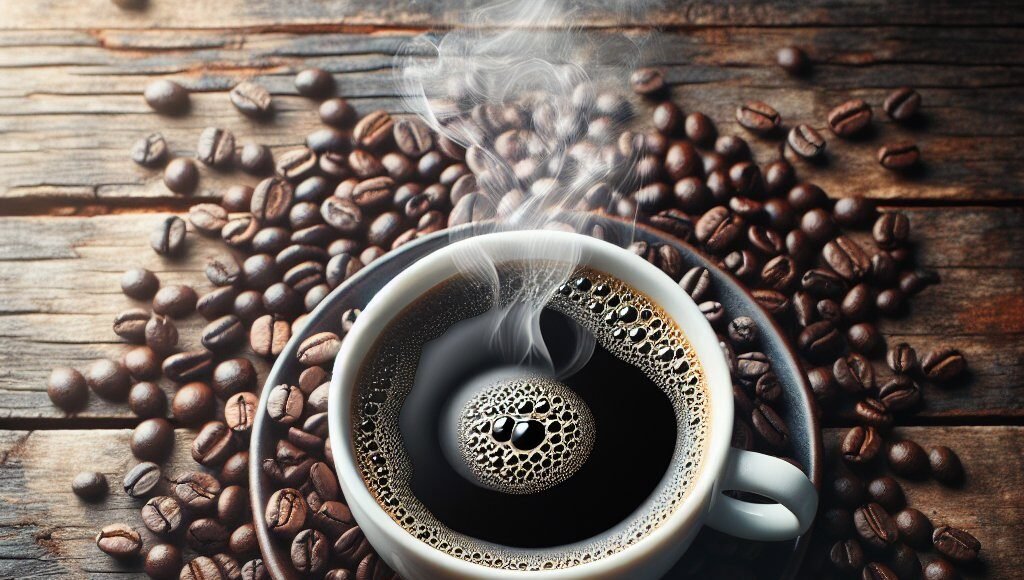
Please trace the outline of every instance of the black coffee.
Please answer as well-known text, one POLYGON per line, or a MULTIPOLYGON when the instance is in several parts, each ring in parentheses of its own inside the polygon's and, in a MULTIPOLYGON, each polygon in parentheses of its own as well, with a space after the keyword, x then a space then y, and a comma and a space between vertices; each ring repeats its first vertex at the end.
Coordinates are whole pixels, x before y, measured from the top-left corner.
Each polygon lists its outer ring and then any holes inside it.
MULTIPOLYGON (((650 300, 616 279, 581 268, 551 289, 538 326, 552 369, 573 368, 545 391, 546 380, 537 379, 537 365, 518 365, 494 344, 495 295, 490 286, 459 275, 438 286, 399 314, 383 331, 358 376, 353 412, 357 458, 365 482, 382 507, 413 536, 451 555, 494 567, 524 569, 562 568, 610 555, 643 538, 671 514, 693 485, 706 444, 710 414, 702 370, 681 330, 650 300), (459 424, 471 427, 464 464, 444 447, 454 425, 443 418, 460 389, 499 368, 514 378, 501 384, 511 392, 483 398, 489 403, 472 407, 477 414, 459 424), (593 338, 593 355, 581 360, 579 349, 593 338), (575 448, 586 460, 573 463, 571 443, 585 441, 575 448), (554 470, 557 483, 540 484, 554 470), (569 398, 583 413, 569 412, 569 398)), ((499 309, 522 294, 525 278, 522 268, 500 267, 499 309)))

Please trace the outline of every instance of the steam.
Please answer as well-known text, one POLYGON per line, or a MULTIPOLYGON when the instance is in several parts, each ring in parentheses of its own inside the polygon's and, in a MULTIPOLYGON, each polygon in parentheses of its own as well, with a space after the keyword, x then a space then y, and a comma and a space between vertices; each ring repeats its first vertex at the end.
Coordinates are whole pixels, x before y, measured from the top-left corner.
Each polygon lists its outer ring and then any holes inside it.
MULTIPOLYGON (((617 35, 584 33, 568 24, 586 4, 563 0, 503 0, 480 9, 466 18, 466 25, 439 37, 424 35, 406 45, 396 60, 396 78, 406 105, 438 133, 466 148, 466 162, 477 176, 477 191, 457 201, 454 213, 464 212, 476 219, 495 218, 499 229, 534 230, 565 226, 580 221, 568 213, 578 209, 605 209, 613 200, 616 189, 630 190, 633 160, 622 154, 614 141, 631 122, 633 106, 622 94, 606 91, 606 86, 623 87, 641 52, 638 42, 617 35)), ((463 274, 493 290, 496 323, 491 346, 501 351, 508 362, 563 376, 585 363, 594 349, 593 336, 579 330, 573 363, 556 370, 540 332, 540 315, 554 288, 571 274, 579 262, 580 247, 568 244, 557 269, 548 264, 533 269, 523 255, 527 282, 502 306, 500 281, 495 262, 479 245, 466 244, 456 261, 463 274)), ((451 235, 463 238, 480 233, 473 227, 451 235)), ((619 10, 635 9, 636 2, 619 0, 619 10)))

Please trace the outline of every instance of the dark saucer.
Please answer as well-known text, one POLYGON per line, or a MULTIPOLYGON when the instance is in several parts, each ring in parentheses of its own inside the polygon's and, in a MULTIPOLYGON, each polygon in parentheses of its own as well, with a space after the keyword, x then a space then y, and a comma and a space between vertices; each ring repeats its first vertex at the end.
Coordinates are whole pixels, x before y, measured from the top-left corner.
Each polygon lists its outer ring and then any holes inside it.
MULTIPOLYGON (((275 489, 260 467, 262 461, 284 435, 280 427, 267 419, 265 410, 269 387, 286 381, 284 377, 296 377, 302 369, 295 356, 298 346, 305 337, 318 332, 339 330, 341 314, 347 309, 364 307, 384 285, 418 259, 465 236, 466 227, 438 232, 408 243, 368 265, 332 292, 308 317, 304 329, 291 338, 268 375, 253 430, 250 449, 250 492, 255 524, 264 563, 275 579, 297 579, 302 577, 292 570, 288 551, 268 532, 263 515, 266 502, 275 489)), ((644 226, 605 217, 594 216, 622 246, 635 240, 672 245, 682 252, 684 270, 699 265, 707 267, 712 275, 717 299, 732 316, 745 315, 754 319, 762 330, 761 349, 772 361, 773 368, 784 388, 785 396, 776 408, 786 420, 791 431, 792 455, 805 469, 813 483, 820 489, 822 478, 822 443, 818 421, 813 411, 812 395, 797 357, 776 323, 754 300, 737 279, 717 266, 697 249, 664 233, 644 226)), ((765 555, 758 560, 758 578, 790 578, 796 575, 810 540, 810 532, 792 541, 764 544, 765 555)), ((682 570, 672 570, 666 578, 682 577, 682 570)))

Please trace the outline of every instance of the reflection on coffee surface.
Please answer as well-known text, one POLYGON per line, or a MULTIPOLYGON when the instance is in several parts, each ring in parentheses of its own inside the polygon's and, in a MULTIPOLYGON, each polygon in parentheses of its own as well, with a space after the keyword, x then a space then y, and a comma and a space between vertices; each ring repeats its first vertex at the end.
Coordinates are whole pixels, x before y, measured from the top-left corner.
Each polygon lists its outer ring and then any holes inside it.
POLYGON ((505 359, 495 347, 494 315, 523 292, 539 266, 533 262, 525 269, 510 263, 499 265, 500 291, 496 296, 489 283, 459 274, 430 290, 394 318, 381 333, 358 373, 352 410, 355 456, 362 478, 380 506, 413 537, 452 556, 498 569, 535 570, 566 568, 602 558, 625 549, 650 534, 674 512, 698 478, 709 437, 711 411, 703 369, 682 330, 651 300, 622 281, 581 266, 565 280, 541 292, 549 294, 538 325, 557 376, 505 359))

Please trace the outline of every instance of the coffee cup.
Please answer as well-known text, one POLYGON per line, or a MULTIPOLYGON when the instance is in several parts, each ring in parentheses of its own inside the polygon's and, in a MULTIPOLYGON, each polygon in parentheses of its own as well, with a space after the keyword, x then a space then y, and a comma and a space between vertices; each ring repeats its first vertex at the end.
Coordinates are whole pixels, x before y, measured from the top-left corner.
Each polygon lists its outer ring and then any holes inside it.
MULTIPOLYGON (((664 574, 684 554, 703 524, 739 538, 767 541, 789 540, 807 531, 818 507, 816 489, 803 472, 792 464, 772 456, 730 448, 733 426, 732 379, 715 333, 692 299, 660 270, 633 253, 605 242, 572 233, 549 231, 491 233, 456 242, 425 257, 391 280, 367 305, 344 340, 334 366, 329 399, 330 435, 336 469, 349 507, 370 543, 396 572, 406 578, 655 578, 664 574), (681 487, 678 470, 668 470, 655 490, 636 513, 658 514, 657 518, 615 527, 559 552, 585 556, 535 566, 528 563, 530 551, 495 547, 502 558, 482 558, 425 541, 389 506, 382 505, 381 495, 367 484, 367 450, 355 443, 361 426, 355 423, 353 411, 364 362, 372 356, 383 332, 402 312, 460 272, 468 249, 472 255, 485 255, 496 264, 515 261, 554 263, 570 260, 572 268, 582 267, 625 283, 650 300, 684 334, 689 361, 687 392, 697 392, 706 411, 699 425, 699 444, 692 447, 697 454, 686 462, 685 487, 681 487), (724 494, 731 491, 747 492, 766 497, 778 503, 752 503, 724 494), (585 552, 591 546, 602 546, 600 551, 585 552)), ((615 481, 609 479, 607 493, 615 494, 615 481)))

